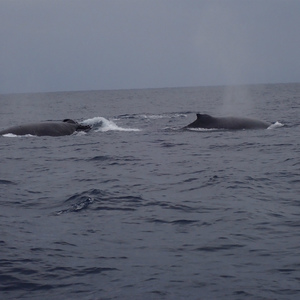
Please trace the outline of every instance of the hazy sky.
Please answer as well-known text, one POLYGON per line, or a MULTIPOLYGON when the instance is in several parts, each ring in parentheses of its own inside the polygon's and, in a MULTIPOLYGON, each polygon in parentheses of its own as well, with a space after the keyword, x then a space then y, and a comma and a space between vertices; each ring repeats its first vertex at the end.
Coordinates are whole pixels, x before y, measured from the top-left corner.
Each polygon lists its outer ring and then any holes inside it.
POLYGON ((112 89, 215 85, 253 83, 300 82, 300 0, 294 0, 123 0, 0 0, 0 93, 112 89))

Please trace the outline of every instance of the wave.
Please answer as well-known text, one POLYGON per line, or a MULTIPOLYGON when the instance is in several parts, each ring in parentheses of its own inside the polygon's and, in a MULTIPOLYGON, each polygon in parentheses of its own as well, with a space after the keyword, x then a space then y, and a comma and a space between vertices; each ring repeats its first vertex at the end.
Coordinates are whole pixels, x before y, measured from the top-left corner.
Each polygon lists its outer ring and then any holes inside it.
POLYGON ((3 179, 0 179, 0 184, 5 184, 5 185, 9 184, 13 184, 13 185, 17 184, 15 182, 3 179))

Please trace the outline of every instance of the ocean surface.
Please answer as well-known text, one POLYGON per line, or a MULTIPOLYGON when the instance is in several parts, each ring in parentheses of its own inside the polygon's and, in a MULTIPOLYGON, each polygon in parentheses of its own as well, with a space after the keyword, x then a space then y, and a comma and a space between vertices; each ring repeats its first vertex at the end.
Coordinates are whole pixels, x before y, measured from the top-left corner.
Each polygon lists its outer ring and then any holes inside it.
POLYGON ((0 95, 0 130, 20 124, 69 118, 94 126, 90 132, 60 137, 0 136, 0 227, 0 299, 226 299, 300 299, 300 84, 274 84, 227 87, 206 87, 20 94, 0 95), (196 113, 206 113, 216 116, 241 116, 257 118, 274 124, 269 129, 232 131, 228 130, 188 130, 182 128, 196 119, 196 113))

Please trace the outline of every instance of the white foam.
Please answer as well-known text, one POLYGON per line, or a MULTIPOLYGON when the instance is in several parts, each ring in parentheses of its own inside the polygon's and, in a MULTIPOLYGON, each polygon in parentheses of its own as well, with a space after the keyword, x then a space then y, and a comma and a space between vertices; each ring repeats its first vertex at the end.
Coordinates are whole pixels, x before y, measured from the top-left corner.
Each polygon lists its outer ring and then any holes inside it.
POLYGON ((86 125, 90 125, 96 128, 95 132, 119 131, 140 131, 140 129, 132 128, 124 128, 119 126, 112 121, 104 118, 102 117, 93 117, 95 118, 88 119, 83 121, 82 124, 86 125))
POLYGON ((146 119, 159 119, 168 118, 166 119, 176 118, 187 117, 187 115, 185 114, 175 113, 177 114, 163 114, 155 115, 157 114, 149 115, 142 115, 140 116, 146 119))
POLYGON ((10 133, 8 133, 1 136, 6 137, 14 138, 29 137, 37 137, 37 136, 29 134, 23 135, 18 135, 10 133))
POLYGON ((94 126, 101 125, 104 119, 105 121, 106 119, 102 117, 95 117, 93 118, 84 120, 83 122, 80 122, 84 125, 89 125, 94 126))
POLYGON ((199 131, 203 132, 212 131, 217 131, 221 129, 216 128, 202 128, 198 127, 200 128, 196 127, 198 128, 186 128, 190 131, 199 131))
POLYGON ((284 126, 285 125, 277 121, 275 123, 270 125, 267 129, 272 129, 279 128, 284 126))
POLYGON ((149 116, 145 115, 140 116, 146 119, 158 119, 165 118, 165 116, 161 115, 147 115, 149 116))

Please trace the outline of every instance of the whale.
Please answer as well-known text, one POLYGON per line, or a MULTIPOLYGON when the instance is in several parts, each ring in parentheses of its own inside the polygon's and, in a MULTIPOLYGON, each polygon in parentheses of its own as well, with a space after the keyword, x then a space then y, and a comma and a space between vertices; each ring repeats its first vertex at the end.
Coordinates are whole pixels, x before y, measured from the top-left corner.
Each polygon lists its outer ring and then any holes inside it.
POLYGON ((193 128, 216 129, 224 129, 233 130, 254 129, 267 129, 271 124, 264 121, 249 118, 233 117, 214 117, 207 114, 203 114, 197 113, 197 119, 193 122, 184 128, 193 128))
POLYGON ((19 136, 29 135, 38 136, 61 136, 70 135, 78 131, 83 131, 88 132, 91 128, 91 126, 81 124, 71 119, 64 119, 63 121, 55 122, 48 122, 34 123, 14 126, 1 131, 0 130, 0 135, 13 134, 19 136))

